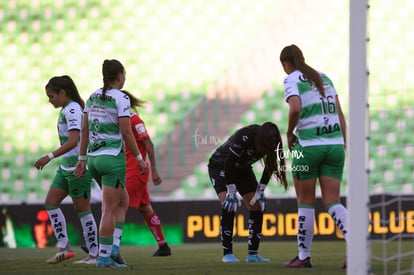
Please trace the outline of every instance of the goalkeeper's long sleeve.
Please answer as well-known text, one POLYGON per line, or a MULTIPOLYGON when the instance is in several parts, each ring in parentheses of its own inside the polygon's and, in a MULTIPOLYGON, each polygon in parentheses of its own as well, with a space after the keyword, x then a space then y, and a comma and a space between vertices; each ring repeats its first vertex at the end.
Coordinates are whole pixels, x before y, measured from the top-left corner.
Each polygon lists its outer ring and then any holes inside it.
POLYGON ((270 179, 272 175, 272 171, 268 172, 269 171, 265 168, 263 171, 260 181, 260 183, 267 185, 270 180, 270 179))

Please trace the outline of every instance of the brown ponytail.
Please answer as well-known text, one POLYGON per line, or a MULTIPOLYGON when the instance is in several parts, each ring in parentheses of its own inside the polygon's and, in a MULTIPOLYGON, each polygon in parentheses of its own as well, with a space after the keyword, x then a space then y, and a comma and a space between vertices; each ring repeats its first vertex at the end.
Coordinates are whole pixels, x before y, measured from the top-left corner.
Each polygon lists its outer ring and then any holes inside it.
POLYGON ((137 108, 143 106, 146 102, 136 97, 131 93, 126 90, 120 90, 124 93, 129 97, 130 101, 131 109, 133 109, 136 113, 137 111, 138 113, 137 108))
POLYGON ((299 70, 306 78, 310 83, 315 85, 319 92, 322 97, 325 97, 325 92, 322 79, 319 73, 314 69, 305 63, 305 59, 301 50, 295 45, 294 44, 285 47, 281 52, 280 57, 280 62, 287 62, 291 64, 295 68, 299 70))
POLYGON ((108 89, 110 89, 110 83, 111 83, 116 80, 119 74, 124 72, 124 67, 121 62, 115 59, 110 59, 112 60, 105 59, 102 65, 103 85, 102 90, 102 94, 101 98, 102 100, 106 100, 106 96, 105 94, 108 89))

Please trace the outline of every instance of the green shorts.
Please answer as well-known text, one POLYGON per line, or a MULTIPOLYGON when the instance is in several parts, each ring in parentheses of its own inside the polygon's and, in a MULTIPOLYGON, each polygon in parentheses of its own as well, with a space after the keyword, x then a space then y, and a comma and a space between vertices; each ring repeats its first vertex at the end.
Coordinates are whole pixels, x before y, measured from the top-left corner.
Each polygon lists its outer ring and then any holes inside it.
POLYGON ((80 198, 82 197, 87 199, 91 197, 92 177, 91 175, 87 170, 84 177, 79 178, 74 175, 74 171, 67 171, 60 168, 57 171, 55 176, 52 182, 51 187, 61 189, 68 192, 68 195, 72 198, 80 198))
POLYGON ((88 168, 92 176, 97 182, 100 185, 110 186, 116 188, 120 185, 125 189, 126 175, 126 159, 124 153, 120 153, 120 154, 116 156, 108 155, 92 156, 88 156, 87 165, 88 163, 88 168))
POLYGON ((345 158, 345 154, 344 145, 331 145, 311 146, 303 147, 297 143, 294 148, 294 157, 292 159, 292 174, 299 179, 309 179, 316 178, 320 176, 327 176, 342 180, 345 158))

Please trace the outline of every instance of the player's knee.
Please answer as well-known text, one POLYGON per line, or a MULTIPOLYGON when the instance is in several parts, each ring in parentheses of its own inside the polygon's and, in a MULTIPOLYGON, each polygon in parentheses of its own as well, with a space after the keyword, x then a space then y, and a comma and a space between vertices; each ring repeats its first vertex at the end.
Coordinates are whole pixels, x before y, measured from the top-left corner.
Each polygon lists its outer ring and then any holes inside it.
POLYGON ((149 205, 141 205, 138 209, 141 214, 146 217, 147 216, 151 215, 153 212, 153 210, 151 206, 149 205))

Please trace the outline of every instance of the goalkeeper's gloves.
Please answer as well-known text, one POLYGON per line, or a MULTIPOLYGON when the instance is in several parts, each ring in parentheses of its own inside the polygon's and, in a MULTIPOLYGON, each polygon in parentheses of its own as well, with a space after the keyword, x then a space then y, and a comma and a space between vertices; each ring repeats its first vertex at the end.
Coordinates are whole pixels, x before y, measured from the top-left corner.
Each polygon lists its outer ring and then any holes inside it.
POLYGON ((266 208, 266 199, 264 193, 265 189, 267 185, 261 183, 259 184, 258 185, 256 191, 253 197, 250 201, 250 205, 253 206, 256 202, 257 201, 259 202, 261 209, 262 212, 264 212, 266 208))
POLYGON ((223 204, 223 209, 224 209, 231 213, 232 212, 236 212, 238 207, 242 206, 241 205, 241 200, 237 193, 236 185, 234 184, 228 184, 227 186, 226 184, 227 190, 227 192, 224 203, 223 204))

